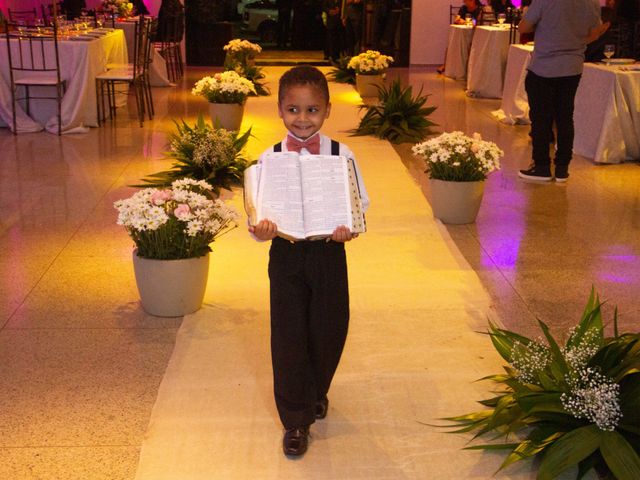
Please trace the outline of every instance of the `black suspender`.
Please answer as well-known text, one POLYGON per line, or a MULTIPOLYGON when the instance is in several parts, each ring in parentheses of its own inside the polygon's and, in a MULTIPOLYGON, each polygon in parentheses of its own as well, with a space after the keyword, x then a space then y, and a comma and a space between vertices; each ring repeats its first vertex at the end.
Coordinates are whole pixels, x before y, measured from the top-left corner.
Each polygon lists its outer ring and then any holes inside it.
MULTIPOLYGON (((337 156, 340 155, 340 144, 338 141, 331 139, 331 155, 337 156)), ((273 152, 278 153, 282 152, 282 142, 279 142, 273 146, 273 152)))

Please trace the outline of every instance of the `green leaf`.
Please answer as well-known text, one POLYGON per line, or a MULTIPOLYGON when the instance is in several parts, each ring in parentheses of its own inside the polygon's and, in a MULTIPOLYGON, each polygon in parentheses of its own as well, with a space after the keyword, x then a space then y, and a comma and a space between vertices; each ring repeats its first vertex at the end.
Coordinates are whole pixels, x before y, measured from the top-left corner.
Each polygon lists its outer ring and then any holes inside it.
POLYGON ((602 432, 602 441, 600 446, 600 450, 605 461, 608 467, 618 480, 636 480, 640 479, 640 458, 634 449, 620 433, 614 431, 612 432, 602 432))
POLYGON ((554 442, 545 452, 538 471, 537 480, 552 480, 564 471, 572 466, 576 465, 597 450, 600 444, 601 432, 598 427, 592 424, 570 431, 554 442))

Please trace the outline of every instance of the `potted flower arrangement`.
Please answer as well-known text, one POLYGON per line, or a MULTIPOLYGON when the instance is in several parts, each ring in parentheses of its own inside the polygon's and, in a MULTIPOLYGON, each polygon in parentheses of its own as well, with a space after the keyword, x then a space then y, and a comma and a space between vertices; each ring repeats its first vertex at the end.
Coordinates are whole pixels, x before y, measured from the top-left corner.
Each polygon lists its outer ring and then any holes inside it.
POLYGON ((495 143, 483 140, 479 133, 474 133, 473 137, 469 137, 459 131, 444 133, 437 137, 413 146, 413 154, 425 161, 430 181, 432 204, 434 215, 445 223, 454 224, 472 223, 475 219, 480 207, 484 190, 484 181, 489 173, 500 168, 499 159, 505 154, 495 143))
POLYGON ((127 0, 102 0, 102 7, 104 11, 113 14, 117 15, 121 18, 127 18, 132 15, 133 9, 133 4, 127 0))
POLYGON ((171 317, 192 313, 200 308, 206 287, 208 273, 210 244, 222 235, 236 226, 240 215, 232 208, 227 206, 220 200, 212 200, 205 194, 212 189, 206 182, 190 179, 175 180, 169 189, 146 188, 138 191, 132 197, 113 203, 119 213, 117 223, 124 226, 136 246, 133 253, 133 261, 136 281, 144 310, 153 315, 171 317))
POLYGON ((243 155, 244 149, 251 134, 251 128, 242 134, 221 128, 215 128, 205 122, 201 114, 194 125, 190 125, 183 121, 181 124, 176 122, 177 131, 171 134, 169 138, 169 149, 164 155, 174 161, 171 169, 150 175, 142 180, 143 184, 137 187, 152 187, 163 188, 168 187, 176 180, 186 177, 207 182, 213 195, 219 195, 221 189, 230 190, 233 186, 242 184, 243 173, 249 162, 243 155))
POLYGON ((378 94, 378 86, 383 86, 383 74, 394 60, 391 56, 383 55, 379 51, 369 50, 356 56, 351 57, 347 66, 349 69, 353 69, 356 73, 356 87, 361 97, 376 97, 378 94))
POLYGON ((269 90, 262 81, 265 77, 260 67, 255 66, 255 56, 262 51, 262 47, 247 40, 237 39, 233 39, 224 46, 223 48, 226 53, 224 64, 225 70, 231 70, 248 79, 253 83, 257 95, 270 95, 269 90))
POLYGON ((255 87, 251 81, 239 75, 237 72, 231 70, 220 73, 217 73, 212 76, 207 76, 197 81, 192 91, 193 95, 205 97, 209 101, 211 118, 214 126, 219 126, 228 130, 236 131, 240 129, 246 97, 252 94, 256 94, 255 87))
POLYGON ((640 478, 640 334, 619 334, 617 323, 617 312, 613 313, 613 337, 605 337, 599 298, 592 292, 581 319, 563 344, 554 338, 546 324, 538 321, 545 339, 534 340, 490 324, 489 334, 496 350, 508 364, 502 373, 484 378, 498 384, 497 396, 478 402, 490 409, 446 419, 453 422, 457 432, 477 432, 476 437, 496 433, 494 440, 504 436, 507 443, 495 443, 466 447, 481 450, 505 450, 509 453, 499 469, 519 461, 532 458, 539 458, 537 480, 552 480, 572 467, 578 471, 577 478, 582 478, 593 468, 602 479, 632 480, 640 478))

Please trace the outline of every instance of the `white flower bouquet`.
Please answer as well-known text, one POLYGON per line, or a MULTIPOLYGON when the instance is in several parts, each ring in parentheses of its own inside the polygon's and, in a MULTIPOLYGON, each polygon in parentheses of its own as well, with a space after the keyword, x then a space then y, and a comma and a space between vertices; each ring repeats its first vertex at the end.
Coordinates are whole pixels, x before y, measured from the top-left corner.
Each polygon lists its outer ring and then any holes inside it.
POLYGON ((127 17, 131 15, 133 11, 133 4, 127 0, 102 0, 102 7, 105 12, 109 12, 113 14, 117 14, 123 17, 127 17))
POLYGON ((202 96, 212 103, 236 103, 242 105, 250 94, 256 94, 255 87, 251 81, 241 76, 233 70, 229 70, 221 73, 217 73, 212 76, 207 76, 197 81, 192 91, 192 95, 202 96))
POLYGON ((394 61, 393 57, 381 54, 379 51, 369 50, 351 58, 348 63, 347 68, 355 70, 357 74, 370 75, 382 74, 390 65, 394 61))
POLYGON ((224 46, 223 50, 229 54, 234 55, 242 54, 248 57, 254 56, 262 51, 262 47, 259 45, 251 42, 247 40, 237 39, 233 39, 224 46))
POLYGON ((462 182, 480 181, 485 180, 489 173, 500 168, 499 160, 505 153, 493 142, 482 140, 481 135, 475 132, 472 138, 459 131, 449 133, 444 133, 433 139, 414 145, 412 150, 414 154, 425 161, 429 178, 438 180, 462 182))
POLYGON ((221 200, 212 200, 205 194, 212 189, 206 182, 186 178, 174 181, 169 189, 146 188, 139 191, 130 198, 114 202, 114 207, 119 211, 117 224, 124 226, 136 245, 138 256, 145 258, 170 260, 200 257, 211 251, 209 244, 236 226, 240 216, 234 208, 225 205, 221 200))

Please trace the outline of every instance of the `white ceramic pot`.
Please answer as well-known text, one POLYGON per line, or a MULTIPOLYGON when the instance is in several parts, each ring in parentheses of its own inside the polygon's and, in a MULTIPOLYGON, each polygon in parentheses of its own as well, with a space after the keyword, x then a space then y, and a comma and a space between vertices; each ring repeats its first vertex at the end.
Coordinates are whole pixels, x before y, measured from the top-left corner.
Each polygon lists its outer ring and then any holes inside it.
POLYGON ((464 182, 458 182, 429 179, 430 184, 432 204, 432 209, 435 217, 447 224, 466 224, 474 222, 480 208, 484 189, 484 181, 464 182))
POLYGON ((226 130, 235 131, 239 131, 242 121, 244 109, 244 104, 242 105, 234 103, 233 104, 221 103, 209 103, 209 108, 211 120, 214 126, 218 125, 226 130))
POLYGON ((383 87, 384 81, 382 74, 370 75, 356 74, 356 88, 361 97, 378 97, 378 90, 377 86, 383 87))
POLYGON ((142 305, 145 311, 153 315, 163 317, 173 317, 182 316, 196 311, 201 307, 205 292, 207 282, 209 265, 209 254, 201 257, 176 260, 158 260, 139 257, 136 249, 133 253, 133 262, 136 281, 142 305))

